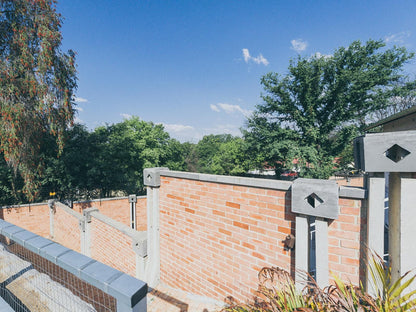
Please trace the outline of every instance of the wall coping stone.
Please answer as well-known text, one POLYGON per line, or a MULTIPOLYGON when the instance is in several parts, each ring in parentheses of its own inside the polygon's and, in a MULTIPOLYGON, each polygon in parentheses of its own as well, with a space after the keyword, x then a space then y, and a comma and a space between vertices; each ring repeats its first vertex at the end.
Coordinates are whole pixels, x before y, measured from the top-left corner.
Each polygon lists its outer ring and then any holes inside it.
POLYGON ((110 218, 102 214, 98 210, 93 210, 89 212, 90 216, 112 227, 126 235, 132 238, 132 243, 134 251, 141 257, 147 257, 147 231, 137 231, 120 222, 110 218))
POLYGON ((63 204, 60 202, 55 201, 54 204, 56 206, 60 208, 66 212, 67 213, 78 219, 78 221, 83 221, 84 219, 83 215, 75 211, 69 207, 64 204, 63 204))
MULTIPOLYGON (((209 182, 235 185, 251 187, 266 188, 270 189, 287 191, 291 189, 293 182, 289 181, 254 178, 245 177, 229 176, 207 174, 188 172, 164 170, 160 170, 160 176, 195 180, 205 182, 209 182)), ((366 189, 358 187, 340 186, 339 189, 339 196, 344 198, 361 199, 365 199, 367 195, 366 189)))
MULTIPOLYGON (((15 205, 10 205, 0 206, 0 209, 5 209, 20 208, 38 206, 48 205, 48 202, 41 202, 39 203, 31 203, 15 205)), ((75 201, 72 203, 77 204, 78 204, 94 202, 98 202, 115 200, 119 200, 128 199, 128 196, 123 196, 121 197, 114 197, 108 198, 94 199, 82 201, 75 201)), ((143 199, 147 197, 146 195, 140 195, 142 196, 137 196, 137 199, 143 199)))
POLYGON ((25 230, 6 221, 0 219, 0 233, 35 253, 51 261, 96 287, 102 290, 128 306, 133 307, 147 295, 147 284, 142 281, 135 278, 97 261, 52 241, 25 230))

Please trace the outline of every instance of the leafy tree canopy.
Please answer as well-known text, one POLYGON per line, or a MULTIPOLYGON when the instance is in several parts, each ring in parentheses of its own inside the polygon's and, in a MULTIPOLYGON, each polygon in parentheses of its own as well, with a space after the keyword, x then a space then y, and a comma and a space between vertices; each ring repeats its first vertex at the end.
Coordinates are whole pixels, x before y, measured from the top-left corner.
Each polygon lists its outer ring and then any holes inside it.
POLYGON ((76 74, 74 62, 74 53, 70 50, 67 55, 60 50, 62 37, 60 31, 62 17, 56 12, 56 2, 52 0, 0 0, 0 7, 0 136, 1 150, 7 163, 12 166, 15 172, 19 172, 24 180, 24 190, 30 200, 34 198, 39 185, 39 177, 43 166, 39 154, 43 133, 49 133, 56 137, 59 153, 63 148, 63 140, 64 132, 69 124, 73 121, 73 107, 71 101, 76 84, 76 74))
POLYGON ((365 127, 367 115, 376 110, 385 108, 393 98, 407 94, 414 86, 414 82, 398 84, 403 77, 402 71, 404 64, 413 58, 414 54, 401 47, 386 49, 383 41, 368 40, 364 45, 359 41, 353 42, 350 46, 337 49, 333 55, 327 56, 316 55, 311 57, 299 57, 289 63, 288 74, 283 76, 276 73, 269 73, 260 79, 265 91, 262 97, 264 102, 258 105, 254 114, 248 120, 244 135, 250 151, 259 165, 266 162, 271 166, 275 166, 277 173, 293 167, 293 160, 298 159, 302 177, 327 178, 335 168, 334 158, 344 152, 351 140, 355 136, 365 127))
POLYGON ((229 134, 223 134, 215 135, 211 134, 203 137, 196 145, 192 146, 186 145, 189 149, 187 153, 187 160, 188 170, 206 173, 226 175, 243 175, 249 170, 248 161, 245 152, 245 147, 243 139, 239 137, 235 137, 229 134))

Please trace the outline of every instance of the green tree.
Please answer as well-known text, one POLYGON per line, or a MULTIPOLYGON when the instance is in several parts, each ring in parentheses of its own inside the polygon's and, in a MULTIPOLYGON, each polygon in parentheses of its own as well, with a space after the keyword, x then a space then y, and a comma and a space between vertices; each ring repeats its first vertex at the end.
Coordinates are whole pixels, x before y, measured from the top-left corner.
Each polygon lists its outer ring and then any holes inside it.
POLYGON ((344 152, 351 141, 366 125, 366 117, 369 113, 386 107, 391 99, 396 96, 403 96, 409 89, 409 84, 401 85, 396 84, 403 78, 402 70, 405 63, 415 55, 400 47, 386 49, 383 41, 370 40, 363 44, 357 40, 346 48, 342 47, 336 50, 333 55, 322 57, 317 55, 310 57, 300 57, 290 62, 287 75, 283 76, 271 72, 260 79, 266 93, 262 97, 264 102, 258 105, 252 117, 248 119, 244 135, 251 154, 259 166, 266 162, 271 166, 275 166, 278 174, 284 169, 291 169, 293 160, 298 159, 302 177, 327 178, 337 165, 333 159, 344 152))
POLYGON ((228 175, 244 175, 248 170, 248 163, 245 154, 243 139, 227 134, 223 134, 215 135, 211 134, 203 137, 194 148, 195 152, 190 151, 189 155, 193 157, 193 162, 189 162, 196 164, 196 171, 206 173, 228 175))
POLYGON ((143 169, 150 167, 169 166, 173 169, 182 169, 184 165, 184 160, 181 154, 181 150, 177 141, 170 138, 168 133, 164 131, 164 129, 162 125, 140 120, 138 117, 133 117, 120 123, 97 128, 92 134, 91 144, 94 146, 93 151, 96 163, 89 171, 92 189, 101 189, 101 196, 106 197, 118 191, 130 194, 143 192, 143 169))
POLYGON ((19 172, 24 180, 24 191, 30 200, 34 199, 40 183, 39 177, 42 172, 42 161, 39 156, 40 146, 44 133, 49 133, 56 137, 58 152, 62 152, 64 132, 73 120, 73 104, 71 100, 76 86, 76 72, 74 62, 74 54, 71 50, 66 54, 60 50, 62 37, 60 31, 62 17, 56 11, 56 1, 50 0, 1 0, 0 5, 0 119, 0 136, 1 150, 7 163, 13 167, 15 173, 19 172))

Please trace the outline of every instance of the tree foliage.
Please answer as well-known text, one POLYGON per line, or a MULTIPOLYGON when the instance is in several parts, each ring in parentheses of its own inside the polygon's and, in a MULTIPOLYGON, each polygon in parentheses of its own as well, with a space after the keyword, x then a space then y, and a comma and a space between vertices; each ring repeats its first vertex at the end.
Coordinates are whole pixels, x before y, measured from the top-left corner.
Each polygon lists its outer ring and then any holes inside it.
MULTIPOLYGON (((65 133, 65 143, 61 155, 57 158, 58 145, 53 135, 45 133, 42 139, 40 156, 44 161, 45 167, 42 177, 36 177, 36 183, 40 185, 39 191, 33 199, 40 201, 50 198, 50 192, 56 193, 56 197, 61 200, 65 199, 78 200, 132 194, 143 194, 144 190, 143 181, 143 169, 149 167, 166 166, 173 170, 185 170, 185 159, 184 148, 177 140, 170 138, 168 133, 164 131, 163 126, 143 121, 136 116, 119 123, 97 127, 94 131, 88 131, 84 126, 76 124, 65 133)), ((20 176, 14 176, 11 169, 5 163, 0 163, 0 204, 14 204, 27 202, 27 197, 22 191, 23 184, 20 176)))
POLYGON ((222 134, 214 135, 213 134, 204 136, 197 144, 183 143, 184 148, 187 170, 190 171, 214 174, 229 175, 243 175, 249 170, 249 164, 245 152, 245 145, 243 139, 239 137, 235 137, 229 134, 222 134))
POLYGON ((366 125, 366 117, 370 112, 385 108, 393 97, 402 96, 409 91, 409 84, 401 85, 396 83, 402 79, 402 66, 414 56, 405 49, 397 46, 386 50, 384 42, 370 40, 363 44, 357 40, 349 46, 337 49, 332 56, 299 57, 290 62, 287 75, 283 76, 276 73, 270 73, 261 78, 261 82, 265 91, 262 104, 257 105, 256 111, 248 121, 244 134, 251 154, 255 155, 258 165, 266 163, 275 167, 278 174, 282 169, 292 169, 294 159, 298 159, 302 177, 326 178, 332 173, 335 166, 334 158, 344 152, 351 141, 366 125))
POLYGON ((43 167, 39 154, 43 133, 49 133, 55 137, 58 147, 58 152, 62 152, 64 132, 69 124, 73 121, 73 106, 71 101, 76 84, 76 74, 74 62, 74 54, 71 50, 66 54, 60 50, 62 37, 60 31, 62 18, 56 11, 56 2, 52 0, 0 0, 0 107, 1 111, 0 122, 0 136, 1 150, 7 163, 12 166, 15 172, 19 172, 24 180, 24 190, 29 199, 33 199, 39 186, 39 176, 43 167))

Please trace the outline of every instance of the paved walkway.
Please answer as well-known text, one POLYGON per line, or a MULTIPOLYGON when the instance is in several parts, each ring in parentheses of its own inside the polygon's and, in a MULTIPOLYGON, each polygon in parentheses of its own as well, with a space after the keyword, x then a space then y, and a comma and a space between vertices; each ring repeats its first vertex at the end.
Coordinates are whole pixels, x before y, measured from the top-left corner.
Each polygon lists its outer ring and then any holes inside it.
POLYGON ((221 311, 224 303, 210 299, 174 289, 168 286, 161 284, 157 288, 150 291, 147 296, 148 308, 148 312, 216 312, 221 311))

